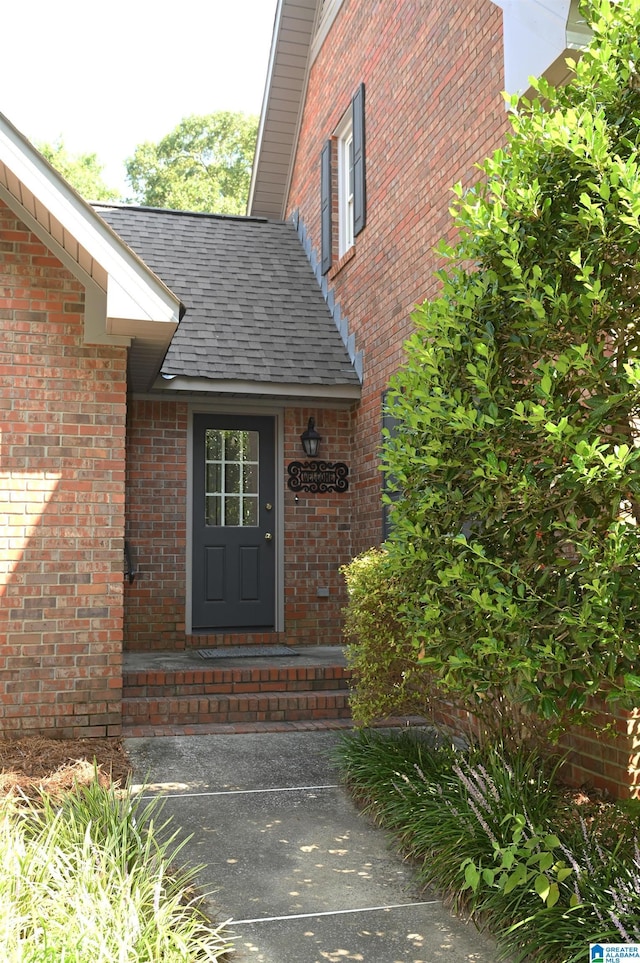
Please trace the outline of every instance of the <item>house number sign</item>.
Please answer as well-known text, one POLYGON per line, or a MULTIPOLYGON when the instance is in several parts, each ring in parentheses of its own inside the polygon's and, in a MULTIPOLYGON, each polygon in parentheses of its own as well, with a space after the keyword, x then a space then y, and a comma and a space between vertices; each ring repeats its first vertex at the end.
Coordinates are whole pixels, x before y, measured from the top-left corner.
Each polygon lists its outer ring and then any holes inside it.
POLYGON ((348 480, 349 468, 345 463, 332 463, 321 461, 300 462, 296 461, 288 464, 288 486, 291 491, 296 492, 302 491, 316 493, 336 492, 343 493, 347 491, 349 486, 348 480))

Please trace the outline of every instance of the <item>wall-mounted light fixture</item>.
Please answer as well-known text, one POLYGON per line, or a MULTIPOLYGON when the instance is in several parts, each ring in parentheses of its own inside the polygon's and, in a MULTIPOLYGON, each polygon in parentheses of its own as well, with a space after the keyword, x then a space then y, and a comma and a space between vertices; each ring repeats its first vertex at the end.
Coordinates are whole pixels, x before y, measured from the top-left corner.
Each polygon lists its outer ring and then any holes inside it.
POLYGON ((302 445, 306 455, 310 458, 315 458, 317 454, 320 441, 322 440, 320 435, 315 429, 315 422, 313 417, 311 417, 308 422, 308 426, 305 432, 302 433, 301 438, 302 445))

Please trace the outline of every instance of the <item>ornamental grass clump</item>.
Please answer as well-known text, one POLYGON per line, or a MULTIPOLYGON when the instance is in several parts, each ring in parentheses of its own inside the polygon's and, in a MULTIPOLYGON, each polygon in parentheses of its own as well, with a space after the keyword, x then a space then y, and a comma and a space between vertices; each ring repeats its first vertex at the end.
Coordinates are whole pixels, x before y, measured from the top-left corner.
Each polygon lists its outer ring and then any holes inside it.
POLYGON ((168 821, 158 823, 160 801, 154 800, 145 805, 129 793, 103 788, 96 781, 65 796, 59 805, 46 798, 20 806, 6 801, 0 811, 0 941, 5 963, 177 963, 206 963, 222 959, 231 946, 221 926, 213 926, 203 913, 192 887, 196 871, 175 868, 181 845, 168 828, 168 821))
POLYGON ((531 752, 484 746, 466 748, 420 729, 394 733, 362 731, 342 738, 337 755, 346 781, 354 795, 415 862, 418 881, 435 888, 455 909, 467 912, 478 926, 492 931, 512 963, 537 959, 546 963, 582 963, 589 942, 640 942, 640 807, 595 801, 568 790, 557 781, 558 761, 531 752))
POLYGON ((511 838, 507 819, 524 810, 536 823, 544 821, 553 806, 552 779, 537 754, 515 753, 509 759, 499 752, 470 748, 463 751, 459 745, 420 730, 409 730, 396 736, 361 729, 357 735, 343 739, 338 749, 338 756, 346 780, 354 794, 362 799, 366 810, 392 832, 416 861, 420 880, 445 892, 456 906, 472 906, 474 901, 467 885, 466 860, 492 865, 496 846, 507 844, 511 838))
MULTIPOLYGON (((631 944, 640 942, 640 847, 632 824, 623 818, 618 824, 621 829, 617 841, 609 845, 605 843, 606 830, 597 817, 588 821, 580 816, 575 831, 564 836, 559 848, 572 872, 561 887, 559 902, 552 907, 540 907, 514 924, 504 928, 500 938, 509 949, 515 963, 535 955, 543 946, 551 959, 569 963, 583 963, 585 948, 585 933, 589 933, 589 942, 631 944)), ((636 834, 638 831, 638 814, 634 818, 636 834)))

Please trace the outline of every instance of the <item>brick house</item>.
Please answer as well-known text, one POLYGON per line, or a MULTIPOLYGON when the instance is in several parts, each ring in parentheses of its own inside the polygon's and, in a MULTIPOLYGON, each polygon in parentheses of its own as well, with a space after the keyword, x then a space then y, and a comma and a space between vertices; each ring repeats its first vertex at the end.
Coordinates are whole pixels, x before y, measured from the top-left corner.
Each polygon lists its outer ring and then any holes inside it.
MULTIPOLYGON (((141 672, 126 676, 126 654, 282 641, 302 646, 339 644, 342 591, 338 565, 350 558, 351 492, 347 476, 353 408, 360 396, 360 376, 291 224, 258 218, 236 218, 87 205, 6 119, 0 118, 1 509, 0 514, 0 732, 44 732, 58 736, 118 734, 123 720, 123 683, 140 694, 141 672), (309 460, 300 442, 314 418, 320 438, 319 460, 309 460)), ((345 684, 343 665, 283 669, 291 688, 335 689, 334 678, 345 684)), ((183 721, 247 717, 246 700, 224 710, 199 700, 186 707, 183 721)), ((286 705, 291 715, 346 714, 346 691, 328 701, 286 705)), ((213 685, 226 696, 239 685, 237 674, 202 669, 190 697, 213 685)), ((278 689, 271 669, 250 674, 246 691, 278 689)), ((146 692, 124 719, 132 723, 151 711, 146 692)), ((282 704, 252 708, 255 718, 283 718, 282 704)), ((176 720, 176 704, 167 698, 152 718, 176 720)))
MULTIPOLYGON (((249 214, 292 219, 329 301, 348 324, 363 372, 362 397, 354 411, 352 461, 353 491, 352 554, 379 543, 384 534, 377 452, 383 423, 382 401, 389 377, 401 363, 403 342, 411 332, 410 314, 414 305, 437 294, 439 261, 434 248, 452 229, 449 211, 452 184, 472 185, 479 175, 475 165, 501 145, 508 124, 502 91, 527 93, 530 75, 544 75, 557 85, 569 78, 566 60, 590 39, 576 2, 533 0, 388 0, 384 3, 359 0, 284 0, 279 5, 250 196, 249 214)), ((587 732, 572 735, 572 776, 577 783, 588 779, 621 794, 636 790, 640 781, 638 720, 633 712, 616 718, 616 738, 596 740, 587 732)))
MULTIPOLYGON (((300 718, 345 714, 343 666, 338 658, 321 667, 310 656, 301 668, 202 668, 187 659, 205 647, 282 643, 313 651, 320 645, 339 647, 344 592, 338 567, 385 535, 378 462, 383 396, 390 375, 400 363, 413 305, 436 293, 434 245, 450 231, 450 185, 475 181, 476 164, 500 144, 508 124, 501 90, 524 90, 532 73, 562 81, 567 53, 584 41, 574 0, 518 0, 279 0, 247 219, 85 204, 5 119, 0 120, 0 404, 2 411, 0 507, 0 731, 42 731, 63 736, 117 734, 122 723, 300 718), (146 656, 182 652, 190 671, 142 671, 146 656), (311 428, 321 436, 317 458, 303 452, 301 436, 311 428), (290 694, 308 686, 326 693, 306 703, 290 694)), ((620 720, 621 735, 607 753, 584 737, 581 770, 615 788, 628 784, 632 720, 620 720)))

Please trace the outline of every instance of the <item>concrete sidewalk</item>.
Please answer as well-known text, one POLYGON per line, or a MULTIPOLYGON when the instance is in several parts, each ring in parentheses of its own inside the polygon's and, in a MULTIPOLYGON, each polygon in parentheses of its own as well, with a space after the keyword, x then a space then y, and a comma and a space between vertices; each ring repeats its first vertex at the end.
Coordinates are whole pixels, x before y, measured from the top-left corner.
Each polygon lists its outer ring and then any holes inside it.
POLYGON ((389 848, 384 834, 359 813, 340 783, 330 753, 341 734, 331 731, 286 732, 126 739, 126 747, 136 771, 136 783, 146 783, 145 793, 166 796, 164 814, 191 839, 181 853, 187 862, 207 864, 200 877, 201 888, 209 894, 210 915, 217 921, 229 919, 236 946, 233 963, 341 963, 354 960, 363 963, 463 963, 493 963, 497 956, 494 943, 465 923, 452 917, 437 898, 416 888, 411 869, 389 848))

